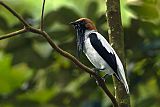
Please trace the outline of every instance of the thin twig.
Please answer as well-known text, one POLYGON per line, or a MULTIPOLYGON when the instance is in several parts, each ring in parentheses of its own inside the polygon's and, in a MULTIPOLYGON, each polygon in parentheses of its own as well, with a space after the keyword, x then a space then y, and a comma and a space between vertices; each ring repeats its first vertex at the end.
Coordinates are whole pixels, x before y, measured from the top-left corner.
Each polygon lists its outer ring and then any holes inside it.
POLYGON ((1 40, 15 36, 19 34, 21 34, 27 32, 27 31, 24 27, 24 29, 19 30, 11 33, 0 36, 0 40, 1 40))
POLYGON ((12 9, 7 5, 5 4, 1 1, 0 0, 0 4, 8 10, 16 17, 25 25, 23 26, 29 27, 29 24, 24 20, 22 16, 17 13, 17 12, 12 9))
POLYGON ((45 0, 43 0, 42 10, 41 15, 41 19, 40 28, 43 32, 44 28, 43 30, 44 24, 44 10, 45 4, 45 0))

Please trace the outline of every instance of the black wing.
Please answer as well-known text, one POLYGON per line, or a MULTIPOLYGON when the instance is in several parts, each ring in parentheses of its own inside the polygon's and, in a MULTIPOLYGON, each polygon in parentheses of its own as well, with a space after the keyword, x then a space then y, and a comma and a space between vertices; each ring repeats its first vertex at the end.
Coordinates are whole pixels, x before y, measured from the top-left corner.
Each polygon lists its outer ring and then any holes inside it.
POLYGON ((100 40, 98 39, 97 34, 93 33, 92 32, 89 36, 91 44, 97 52, 108 64, 118 76, 117 69, 117 64, 115 55, 113 53, 109 53, 106 49, 102 44, 100 40))

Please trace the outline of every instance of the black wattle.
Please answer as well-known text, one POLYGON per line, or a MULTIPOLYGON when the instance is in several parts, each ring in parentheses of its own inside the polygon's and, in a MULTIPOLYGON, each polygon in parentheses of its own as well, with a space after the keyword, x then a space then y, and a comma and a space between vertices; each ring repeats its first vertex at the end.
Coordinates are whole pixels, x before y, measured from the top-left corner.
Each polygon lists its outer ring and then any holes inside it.
POLYGON ((80 56, 80 54, 82 54, 84 47, 84 37, 85 29, 80 27, 78 27, 77 30, 77 54, 79 58, 80 56))

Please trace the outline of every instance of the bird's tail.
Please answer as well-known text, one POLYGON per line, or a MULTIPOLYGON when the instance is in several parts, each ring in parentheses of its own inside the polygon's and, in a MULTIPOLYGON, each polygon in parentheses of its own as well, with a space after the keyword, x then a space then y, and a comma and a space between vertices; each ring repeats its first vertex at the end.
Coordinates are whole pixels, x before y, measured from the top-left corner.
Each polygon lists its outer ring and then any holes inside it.
POLYGON ((118 76, 121 82, 123 83, 126 90, 127 94, 129 94, 129 88, 126 78, 123 66, 118 56, 116 54, 116 58, 118 65, 117 63, 117 68, 119 72, 118 71, 118 76))
POLYGON ((129 88, 128 84, 126 80, 126 78, 122 77, 121 78, 121 82, 123 83, 126 90, 127 94, 129 94, 129 88))
POLYGON ((117 79, 123 83, 126 90, 127 94, 129 94, 129 89, 126 79, 124 79, 121 75, 121 73, 118 77, 116 74, 113 74, 117 79))

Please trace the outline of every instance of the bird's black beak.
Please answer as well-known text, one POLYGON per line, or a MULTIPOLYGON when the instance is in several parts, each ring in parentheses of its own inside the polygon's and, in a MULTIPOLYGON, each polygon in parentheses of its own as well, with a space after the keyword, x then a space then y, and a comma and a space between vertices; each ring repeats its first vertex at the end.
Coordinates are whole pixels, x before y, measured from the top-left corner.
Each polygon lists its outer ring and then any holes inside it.
POLYGON ((80 55, 83 51, 83 46, 84 48, 83 44, 84 46, 84 35, 85 31, 83 27, 81 26, 79 22, 70 22, 71 25, 73 25, 75 30, 76 30, 77 34, 77 54, 79 58, 80 56, 80 55))
POLYGON ((73 29, 77 30, 79 25, 78 22, 74 21, 75 22, 70 22, 70 24, 75 28, 73 29))
POLYGON ((75 23, 76 22, 71 22, 68 24, 74 25, 75 23))

